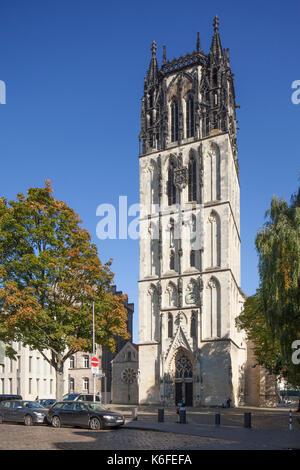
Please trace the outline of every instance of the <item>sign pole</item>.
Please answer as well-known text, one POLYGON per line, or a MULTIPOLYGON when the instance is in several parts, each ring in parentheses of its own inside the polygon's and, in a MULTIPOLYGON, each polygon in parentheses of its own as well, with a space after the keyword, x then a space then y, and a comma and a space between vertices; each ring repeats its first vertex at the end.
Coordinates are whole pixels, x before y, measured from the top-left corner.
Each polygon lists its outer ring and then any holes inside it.
MULTIPOLYGON (((95 332, 94 315, 94 300, 93 302, 93 356, 95 356, 95 332)), ((95 374, 93 371, 93 400, 95 403, 95 374)))

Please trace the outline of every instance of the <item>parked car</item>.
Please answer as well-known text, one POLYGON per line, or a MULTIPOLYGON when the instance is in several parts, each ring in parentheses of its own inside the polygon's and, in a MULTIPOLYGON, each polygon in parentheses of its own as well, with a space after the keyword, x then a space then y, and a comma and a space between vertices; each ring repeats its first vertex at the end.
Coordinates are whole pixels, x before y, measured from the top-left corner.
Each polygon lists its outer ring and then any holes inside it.
POLYGON ((5 394, 0 394, 0 402, 4 401, 13 400, 22 400, 22 396, 21 395, 5 394))
POLYGON ((0 404, 0 424, 4 421, 10 421, 14 422, 23 423, 28 426, 35 424, 47 423, 47 417, 48 409, 45 408, 37 402, 18 400, 11 400, 7 401, 2 401, 0 404))
POLYGON ((92 403, 77 401, 62 401, 55 404, 49 409, 47 418, 49 423, 51 423, 53 427, 59 428, 63 425, 86 427, 94 430, 98 430, 107 427, 119 427, 125 424, 125 420, 124 416, 116 412, 114 412, 100 404, 96 402, 90 402, 92 403))
POLYGON ((36 401, 43 406, 45 408, 50 408, 55 402, 56 404, 56 400, 54 399, 40 399, 36 401))
MULTIPOLYGON (((94 401, 94 397, 93 394, 67 394, 63 396, 63 401, 83 401, 92 402, 94 401)), ((101 403, 101 396, 97 394, 96 396, 95 394, 95 401, 101 403)))

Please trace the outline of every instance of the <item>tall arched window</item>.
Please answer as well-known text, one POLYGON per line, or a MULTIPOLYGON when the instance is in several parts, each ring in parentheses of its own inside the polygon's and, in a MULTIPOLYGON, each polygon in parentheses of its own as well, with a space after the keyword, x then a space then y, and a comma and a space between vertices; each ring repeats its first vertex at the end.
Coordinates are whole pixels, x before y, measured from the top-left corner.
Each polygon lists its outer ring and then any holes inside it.
POLYGON ((192 267, 196 267, 196 263, 195 250, 191 250, 190 253, 190 266, 192 267))
POLYGON ((173 336, 173 317, 171 313, 169 313, 168 316, 168 338, 172 338, 173 336))
POLYGON ((171 250, 170 255, 170 266, 169 264, 170 270, 175 270, 175 254, 174 250, 171 250))
POLYGON ((212 338, 221 337, 221 293, 219 281, 216 278, 212 277, 209 282, 208 285, 207 313, 208 316, 205 323, 206 325, 206 336, 212 338))
POLYGON ((175 164, 172 160, 169 165, 168 174, 168 205, 171 205, 176 204, 176 188, 174 180, 174 176, 175 164))
POLYGON ((196 316, 195 312, 192 313, 191 322, 191 329, 190 333, 191 337, 195 338, 196 336, 196 327, 197 323, 196 316))
POLYGON ((214 211, 212 211, 209 218, 209 235, 210 259, 210 266, 212 267, 221 266, 221 223, 219 215, 214 211))
POLYGON ((195 135, 195 129, 194 110, 194 99, 190 94, 186 102, 186 134, 187 138, 192 137, 195 135))
POLYGON ((175 236, 175 225, 174 220, 175 219, 171 218, 169 223, 170 231, 170 248, 174 247, 175 245, 174 246, 175 236))
POLYGON ((179 132, 179 110, 178 101, 179 100, 175 99, 172 101, 171 108, 171 141, 174 142, 178 140, 179 132))
POLYGON ((196 158, 192 155, 190 158, 189 162, 188 171, 188 195, 189 201, 197 201, 197 176, 196 171, 197 167, 196 162, 196 158))

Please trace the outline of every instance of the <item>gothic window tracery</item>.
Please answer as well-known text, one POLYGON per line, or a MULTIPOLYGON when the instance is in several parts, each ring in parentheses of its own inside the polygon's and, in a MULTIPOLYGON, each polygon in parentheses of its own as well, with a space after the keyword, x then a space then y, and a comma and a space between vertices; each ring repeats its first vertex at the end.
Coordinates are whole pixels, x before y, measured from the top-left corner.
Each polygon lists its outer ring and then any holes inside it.
POLYGON ((175 360, 175 378, 179 379, 192 378, 193 376, 193 367, 191 362, 187 356, 183 353, 178 353, 175 360))

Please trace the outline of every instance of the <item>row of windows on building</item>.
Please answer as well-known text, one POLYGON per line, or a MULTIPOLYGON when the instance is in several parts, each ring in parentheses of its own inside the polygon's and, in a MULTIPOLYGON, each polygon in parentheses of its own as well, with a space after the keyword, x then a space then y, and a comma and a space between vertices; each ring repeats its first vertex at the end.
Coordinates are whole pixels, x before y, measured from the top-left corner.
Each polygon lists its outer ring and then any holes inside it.
MULTIPOLYGON (((30 373, 34 372, 35 373, 53 374, 53 368, 44 358, 29 356, 28 359, 28 372, 30 373)), ((17 356, 16 360, 11 359, 7 359, 6 364, 2 364, 2 368, 1 372, 4 374, 5 372, 10 373, 15 373, 13 372, 22 373, 22 363, 21 356, 17 356)))
MULTIPOLYGON (((45 396, 52 395, 55 391, 54 383, 54 379, 46 379, 32 378, 28 378, 28 394, 36 394, 38 397, 40 393, 45 396)), ((19 377, 15 380, 12 378, 1 378, 1 393, 4 394, 15 394, 13 393, 21 394, 21 381, 19 377)))

